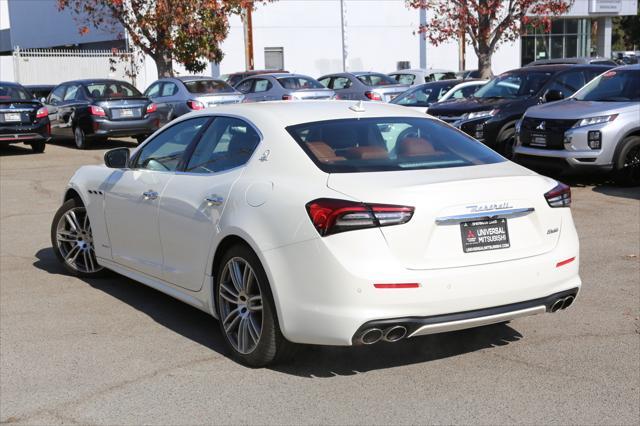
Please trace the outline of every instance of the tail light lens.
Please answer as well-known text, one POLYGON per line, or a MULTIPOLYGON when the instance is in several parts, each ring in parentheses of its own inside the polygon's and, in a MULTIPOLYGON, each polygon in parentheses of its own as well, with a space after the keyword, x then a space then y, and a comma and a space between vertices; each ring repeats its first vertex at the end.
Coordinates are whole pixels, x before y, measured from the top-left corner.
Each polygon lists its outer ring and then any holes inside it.
POLYGON ((562 183, 558 183, 558 185, 551 190, 544 194, 544 196, 548 203, 550 207, 570 207, 571 203, 571 190, 569 186, 562 183))
POLYGON ((408 222, 414 214, 414 207, 380 204, 368 204, 344 200, 323 198, 309 202, 306 206, 310 219, 321 236, 325 236, 347 231, 368 228, 396 225, 408 222))
POLYGON ((146 113, 148 114, 157 111, 157 105, 154 103, 150 103, 152 104, 147 105, 146 109, 146 113))
POLYGON ((103 108, 99 106, 91 105, 89 107, 90 113, 91 115, 96 116, 106 116, 106 114, 103 108))
POLYGON ((368 92, 365 92, 365 96, 369 99, 373 101, 382 101, 382 96, 378 93, 370 91, 366 91, 368 92))
POLYGON ((195 100, 188 100, 187 103, 188 107, 193 110, 202 110, 206 107, 205 106, 202 102, 195 100))
POLYGON ((286 94, 282 96, 282 100, 294 100, 294 97, 292 95, 288 95, 286 94))
POLYGON ((42 107, 37 110, 36 117, 38 119, 43 118, 48 116, 48 110, 46 107, 42 107))

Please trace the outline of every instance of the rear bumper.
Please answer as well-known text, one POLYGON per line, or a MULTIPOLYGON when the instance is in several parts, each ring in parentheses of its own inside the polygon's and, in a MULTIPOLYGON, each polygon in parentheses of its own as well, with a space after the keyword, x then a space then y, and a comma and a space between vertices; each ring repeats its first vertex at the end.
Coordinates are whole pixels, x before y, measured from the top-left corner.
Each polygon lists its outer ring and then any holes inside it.
POLYGON ((92 125, 92 134, 96 136, 105 136, 122 137, 142 135, 147 135, 156 131, 160 126, 159 116, 155 113, 143 119, 131 120, 122 120, 94 119, 92 125))
POLYGON ((289 340, 300 343, 336 345, 352 345, 359 329, 371 321, 395 320, 399 318, 427 318, 483 310, 547 298, 564 291, 577 292, 581 284, 578 272, 579 258, 579 243, 570 214, 564 217, 559 242, 553 250, 541 255, 508 261, 473 266, 426 270, 409 270, 395 260, 378 230, 360 230, 307 241, 263 252, 263 264, 271 282, 282 331, 289 340), (419 283, 419 288, 387 289, 375 288, 373 283, 419 283), (351 232, 359 232, 358 242, 349 245, 349 236, 351 232), (571 258, 576 259, 558 268, 558 262, 571 258))
POLYGON ((0 145, 5 145, 19 143, 25 143, 47 141, 50 139, 47 123, 37 124, 38 125, 21 126, 20 128, 10 127, 0 127, 0 145))

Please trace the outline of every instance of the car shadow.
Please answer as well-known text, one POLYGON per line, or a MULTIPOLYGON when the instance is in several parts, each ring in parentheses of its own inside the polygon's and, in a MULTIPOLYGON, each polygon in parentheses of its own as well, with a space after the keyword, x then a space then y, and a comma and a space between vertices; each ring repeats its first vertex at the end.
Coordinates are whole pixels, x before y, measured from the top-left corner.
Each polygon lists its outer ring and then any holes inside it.
MULTIPOLYGON (((134 148, 138 146, 137 142, 135 140, 126 138, 121 138, 117 139, 109 139, 105 141, 97 141, 89 140, 87 141, 85 150, 98 150, 111 149, 121 147, 125 147, 134 148)), ((65 148, 76 149, 75 141, 71 138, 57 138, 47 144, 59 146, 65 148)))
POLYGON ((22 144, 11 144, 9 145, 0 145, 0 156, 7 156, 28 155, 37 155, 32 150, 30 146, 22 144))
MULTIPOLYGON (((522 338, 522 334, 503 323, 470 330, 426 336, 394 343, 380 343, 369 346, 343 347, 308 345, 298 345, 294 356, 285 363, 271 367, 273 371, 305 378, 326 378, 359 374, 370 371, 428 362, 489 348, 501 346, 516 342, 522 338)), ((228 357, 229 353, 225 345, 217 320, 207 314, 142 284, 115 273, 110 273, 105 278, 93 279, 80 279, 93 288, 102 291, 144 313, 158 323, 191 340, 228 357)), ((37 251, 34 266, 49 273, 67 275, 66 271, 56 258, 51 247, 37 251)))

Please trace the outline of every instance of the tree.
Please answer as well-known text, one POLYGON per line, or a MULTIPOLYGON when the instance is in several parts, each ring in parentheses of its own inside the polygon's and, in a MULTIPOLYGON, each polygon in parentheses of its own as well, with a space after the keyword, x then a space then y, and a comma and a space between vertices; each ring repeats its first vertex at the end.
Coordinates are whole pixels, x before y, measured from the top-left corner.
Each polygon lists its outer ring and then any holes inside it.
POLYGON ((640 2, 638 5, 638 14, 634 16, 626 16, 613 18, 613 50, 636 50, 636 48, 640 48, 640 2))
POLYGON ((491 66, 493 54, 501 43, 516 40, 527 25, 535 27, 543 27, 546 31, 550 30, 551 16, 556 16, 566 13, 570 8, 574 0, 406 0, 410 7, 429 10, 432 17, 426 25, 421 26, 419 31, 431 42, 436 45, 451 39, 457 39, 462 33, 467 35, 478 58, 479 71, 482 78, 488 78, 492 75, 491 66))
POLYGON ((154 59, 159 77, 173 76, 173 61, 180 62, 189 72, 199 72, 205 69, 208 61, 220 62, 224 55, 220 46, 228 34, 229 28, 228 17, 233 14, 240 14, 245 8, 253 8, 256 3, 264 3, 270 0, 89 0, 57 0, 59 10, 70 9, 80 24, 79 33, 84 34, 88 32, 90 26, 99 29, 118 33, 117 28, 122 27, 127 33, 131 42, 143 52, 154 59))

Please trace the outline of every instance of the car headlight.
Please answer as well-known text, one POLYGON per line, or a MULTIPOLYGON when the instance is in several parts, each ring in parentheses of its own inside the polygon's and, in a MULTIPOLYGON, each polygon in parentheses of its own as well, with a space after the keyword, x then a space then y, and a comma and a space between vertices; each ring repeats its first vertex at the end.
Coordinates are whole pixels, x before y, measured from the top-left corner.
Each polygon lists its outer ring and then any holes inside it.
POLYGON ((499 111, 498 109, 492 109, 494 110, 482 111, 468 113, 463 116, 463 119, 469 120, 474 119, 492 117, 496 115, 499 111))
POLYGON ((574 128, 589 126, 613 121, 619 114, 613 114, 611 115, 601 116, 585 118, 578 121, 573 127, 574 128))

